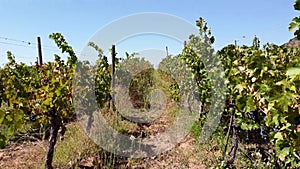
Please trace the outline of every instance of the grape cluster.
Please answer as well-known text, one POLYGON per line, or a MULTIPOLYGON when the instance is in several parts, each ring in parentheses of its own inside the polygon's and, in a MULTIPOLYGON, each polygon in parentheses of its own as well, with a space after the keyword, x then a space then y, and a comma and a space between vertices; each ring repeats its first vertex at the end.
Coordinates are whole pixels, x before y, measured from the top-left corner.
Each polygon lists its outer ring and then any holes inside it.
POLYGON ((261 115, 261 117, 259 113, 257 110, 252 110, 247 113, 249 119, 255 122, 255 123, 259 123, 259 129, 247 131, 246 133, 246 137, 245 141, 249 143, 252 142, 264 142, 268 140, 269 138, 269 129, 267 128, 266 127, 263 122, 264 121, 266 120, 266 116, 265 115, 261 115))
POLYGON ((30 116, 30 121, 34 122, 38 119, 36 119, 36 115, 32 114, 30 116))
POLYGON ((295 118, 294 124, 296 128, 296 131, 299 132, 300 132, 300 116, 299 116, 295 118))
POLYGON ((248 117, 248 118, 256 122, 258 121, 258 112, 256 111, 251 110, 250 112, 249 110, 248 117))
POLYGON ((54 108, 50 108, 50 116, 52 117, 56 116, 56 112, 54 108))

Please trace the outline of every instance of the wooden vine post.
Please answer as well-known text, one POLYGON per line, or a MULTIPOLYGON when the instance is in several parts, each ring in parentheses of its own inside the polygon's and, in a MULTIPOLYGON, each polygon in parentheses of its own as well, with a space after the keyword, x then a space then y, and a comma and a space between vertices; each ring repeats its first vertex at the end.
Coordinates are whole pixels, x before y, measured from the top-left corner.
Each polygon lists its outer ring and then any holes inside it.
POLYGON ((112 82, 111 86, 112 90, 111 88, 112 92, 112 106, 114 112, 115 110, 115 92, 114 94, 115 90, 114 92, 115 86, 115 68, 116 58, 116 54, 115 45, 112 45, 112 53, 111 51, 112 57, 112 82))

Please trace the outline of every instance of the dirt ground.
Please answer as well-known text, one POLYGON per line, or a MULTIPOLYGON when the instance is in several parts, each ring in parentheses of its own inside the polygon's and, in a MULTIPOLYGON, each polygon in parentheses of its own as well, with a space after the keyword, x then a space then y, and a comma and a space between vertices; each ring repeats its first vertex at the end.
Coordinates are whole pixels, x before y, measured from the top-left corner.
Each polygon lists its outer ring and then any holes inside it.
MULTIPOLYGON (((206 158, 209 156, 218 156, 218 149, 209 152, 207 151, 197 151, 195 147, 195 140, 189 136, 178 145, 177 147, 167 152, 155 157, 147 158, 133 162, 129 160, 125 168, 140 169, 186 169, 199 169, 208 168, 202 163, 203 159, 200 158, 204 157, 206 158)), ((18 144, 10 144, 6 149, 0 150, 0 169, 16 169, 39 168, 43 168, 44 162, 44 158, 46 151, 47 145, 47 141, 41 141, 37 142, 30 142, 18 144)), ((81 159, 80 164, 78 168, 94 168, 93 163, 94 159, 92 154, 84 159, 81 159)), ((71 168, 69 164, 58 168, 71 168)))

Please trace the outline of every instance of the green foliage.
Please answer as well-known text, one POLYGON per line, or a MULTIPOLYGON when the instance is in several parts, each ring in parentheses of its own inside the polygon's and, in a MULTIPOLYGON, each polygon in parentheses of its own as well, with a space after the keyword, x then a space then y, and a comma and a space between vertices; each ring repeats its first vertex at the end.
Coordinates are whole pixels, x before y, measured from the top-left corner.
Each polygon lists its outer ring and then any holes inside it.
POLYGON ((1 88, 0 97, 1 103, 0 112, 0 128, 4 128, 0 132, 1 137, 0 144, 5 145, 5 141, 7 141, 7 137, 12 136, 16 131, 21 129, 25 121, 25 118, 29 116, 31 112, 35 105, 31 102, 37 97, 35 93, 40 86, 39 79, 40 81, 41 77, 35 67, 30 67, 22 63, 21 64, 17 64, 11 52, 7 52, 9 62, 0 70, 1 72, 0 76, 1 82, 0 86, 1 88))
POLYGON ((183 81, 182 81, 184 85, 179 84, 179 88, 181 86, 189 87, 187 89, 183 89, 184 92, 187 92, 188 98, 193 99, 192 103, 193 102, 197 104, 198 108, 197 112, 199 116, 200 124, 204 126, 200 138, 202 139, 201 142, 206 141, 210 138, 211 134, 216 130, 216 125, 220 119, 223 111, 223 100, 225 100, 225 79, 221 61, 218 55, 214 55, 214 50, 212 46, 215 40, 211 33, 211 30, 207 26, 207 24, 203 18, 199 18, 196 22, 199 27, 199 35, 191 35, 183 50, 181 55, 179 57, 183 64, 186 65, 192 74, 192 76, 185 76, 183 81))
POLYGON ((195 139, 197 143, 199 140, 199 138, 201 135, 202 128, 201 123, 200 125, 198 121, 194 121, 191 126, 190 129, 191 133, 195 139))
POLYGON ((117 86, 124 88, 125 90, 129 90, 129 94, 130 100, 134 108, 141 109, 145 108, 149 108, 150 104, 148 97, 150 92, 153 88, 154 84, 154 74, 155 72, 151 63, 143 58, 134 57, 138 53, 134 53, 130 55, 126 52, 126 58, 121 59, 119 64, 117 65, 116 76, 116 82, 117 86))
POLYGON ((89 43, 89 46, 93 47, 99 53, 98 57, 99 57, 96 62, 95 73, 96 77, 95 82, 95 89, 96 99, 98 104, 100 108, 102 108, 106 102, 110 99, 111 85, 111 79, 112 81, 111 73, 109 70, 108 58, 104 55, 103 54, 102 50, 96 45, 92 43, 89 43))
POLYGON ((296 10, 300 10, 300 0, 295 0, 294 9, 296 10))
MULTIPOLYGON (((159 71, 154 71, 152 66, 148 61, 134 57, 135 53, 131 55, 126 53, 126 59, 117 59, 116 83, 128 89, 133 103, 142 100, 137 107, 147 107, 147 96, 152 89, 155 78, 155 73, 159 72, 159 76, 169 80, 169 92, 172 99, 178 102, 186 96, 190 99, 195 97, 200 102, 199 115, 199 122, 193 123, 191 130, 197 139, 205 128, 201 123, 212 117, 205 117, 209 107, 219 105, 211 100, 212 96, 227 95, 224 117, 234 116, 241 133, 258 129, 262 127, 269 130, 270 143, 274 145, 275 154, 272 162, 281 164, 285 167, 300 167, 300 135, 299 130, 300 120, 300 85, 299 60, 300 50, 296 48, 288 48, 271 44, 267 44, 261 47, 258 38, 254 38, 252 46, 240 46, 228 45, 216 53, 211 46, 215 40, 204 19, 200 18, 196 23, 199 28, 199 35, 191 35, 181 54, 177 56, 168 56, 159 64, 159 71), (248 116, 250 111, 258 112, 258 120, 251 120, 248 116), (227 87, 225 91, 217 89, 223 85, 217 82, 225 78, 227 87), (223 68, 224 72, 218 69, 219 65, 223 68)), ((111 83, 112 79, 111 72, 111 67, 101 48, 92 42, 87 44, 98 52, 98 58, 95 66, 86 61, 78 61, 75 53, 60 33, 54 33, 49 36, 63 52, 69 55, 67 63, 55 54, 55 60, 42 65, 30 66, 16 62, 11 52, 7 52, 8 62, 0 71, 0 148, 4 148, 11 136, 30 120, 45 124, 49 124, 54 111, 60 122, 60 127, 64 127, 62 121, 67 121, 74 118, 74 107, 92 120, 92 112, 97 108, 103 108, 111 98, 111 83), (92 102, 97 101, 95 106, 92 102)), ((290 25, 290 30, 296 30, 294 34, 300 38, 300 17, 295 17, 290 25)), ((300 10, 300 1, 298 0, 294 4, 295 10, 300 10)), ((207 125, 215 125, 215 122, 207 125)), ((223 130, 227 126, 221 126, 223 130)))
MULTIPOLYGON (((0 142, 1 147, 4 147, 10 136, 14 135, 16 131, 21 130, 24 124, 28 121, 37 121, 45 126, 46 125, 51 123, 52 130, 56 124, 55 130, 62 129, 61 133, 63 136, 65 130, 64 121, 74 118, 74 113, 72 101, 72 80, 74 68, 77 58, 74 52, 60 33, 55 33, 48 36, 54 40, 63 53, 66 52, 69 54, 67 64, 56 54, 54 62, 49 62, 43 65, 28 66, 23 63, 17 64, 13 56, 9 51, 7 54, 9 61, 1 71, 1 90, 0 94, 1 106, 1 116, 0 127, 4 128, 0 134, 1 137, 0 142)), ((53 153, 54 149, 55 141, 54 142, 47 153, 47 161, 49 154, 53 153)), ((52 161, 52 155, 49 156, 49 161, 52 161)), ((52 139, 57 135, 52 135, 52 139)), ((47 165, 49 167, 48 162, 47 165)))
MULTIPOLYGON (((196 23, 200 28, 200 36, 191 35, 189 41, 185 46, 182 53, 179 57, 183 63, 187 65, 191 70, 193 74, 193 78, 189 79, 184 74, 182 79, 188 79, 180 81, 179 86, 180 90, 187 91, 192 89, 182 89, 181 86, 192 86, 188 84, 196 82, 197 86, 193 90, 198 92, 202 104, 209 106, 216 104, 210 102, 211 93, 218 88, 212 85, 217 74, 223 78, 222 72, 216 73, 213 68, 222 64, 227 82, 227 90, 225 92, 227 96, 226 108, 223 115, 234 115, 238 126, 244 131, 250 131, 258 129, 261 127, 267 129, 279 129, 280 133, 271 131, 269 135, 271 141, 274 143, 277 156, 279 157, 279 163, 286 162, 286 165, 298 166, 299 160, 299 138, 300 134, 295 129, 295 119, 299 118, 299 81, 300 74, 291 68, 299 65, 299 49, 290 49, 272 44, 266 44, 261 48, 257 36, 253 41, 253 46, 249 46, 237 47, 233 45, 229 45, 217 52, 217 56, 213 55, 213 50, 210 46, 214 41, 208 28, 204 20, 201 17, 196 23), (258 119, 252 121, 248 116, 250 111, 254 111, 258 112, 258 119), (220 58, 220 63, 214 58, 220 58)), ((175 69, 180 72, 184 67, 177 64, 175 69)), ((163 66, 165 70, 172 70, 172 67, 163 66)), ((198 132, 194 127, 193 131, 198 132)))
MULTIPOLYGON (((294 31, 294 35, 299 39, 300 39, 300 17, 294 17, 292 21, 289 26, 289 30, 292 31, 294 31)), ((295 0, 294 9, 296 10, 300 10, 300 2, 299 0, 295 0)))
POLYGON ((160 72, 160 73, 164 79, 169 79, 170 82, 174 82, 169 86, 169 90, 168 93, 170 93, 170 98, 175 101, 178 102, 181 100, 181 97, 179 85, 184 85, 180 83, 185 80, 190 80, 186 78, 185 73, 185 71, 182 71, 186 68, 184 64, 182 64, 180 57, 181 56, 170 56, 170 55, 161 60, 163 61, 159 63, 158 69, 160 72))
POLYGON ((75 53, 70 45, 68 45, 67 41, 65 39, 62 34, 58 33, 53 33, 48 37, 53 40, 54 40, 54 41, 58 47, 60 50, 61 48, 62 53, 66 53, 65 52, 69 54, 68 61, 67 65, 72 66, 74 66, 77 60, 77 57, 75 53))
POLYGON ((137 75, 141 72, 146 70, 149 69, 153 68, 153 65, 148 61, 143 58, 136 57, 137 53, 134 53, 130 55, 127 52, 126 54, 126 58, 121 59, 119 65, 118 63, 115 77, 116 75, 116 82, 125 86, 129 86, 132 81, 136 75, 137 75))
POLYGON ((244 130, 253 130, 258 128, 259 124, 272 129, 279 128, 280 133, 272 132, 270 134, 271 141, 275 142, 278 157, 283 161, 292 165, 296 165, 300 159, 296 158, 299 150, 299 136, 296 132, 294 123, 299 114, 298 106, 299 102, 299 96, 297 93, 299 90, 299 76, 294 76, 292 78, 286 74, 289 69, 299 63, 299 49, 289 49, 275 45, 266 44, 261 50, 255 46, 245 47, 247 46, 237 47, 230 45, 222 49, 218 53, 222 59, 223 65, 229 82, 228 87, 228 99, 234 103, 234 106, 231 112, 235 114, 239 126, 244 130), (247 117, 249 111, 258 111, 258 116, 261 117, 266 116, 266 121, 263 121, 262 118, 256 121, 249 120, 247 117))
POLYGON ((154 76, 154 69, 152 68, 153 69, 148 69, 144 70, 136 75, 135 75, 130 84, 129 89, 129 95, 133 104, 134 108, 150 108, 150 103, 148 98, 147 97, 152 89, 152 88, 154 84, 153 79, 154 79, 153 74, 154 76))

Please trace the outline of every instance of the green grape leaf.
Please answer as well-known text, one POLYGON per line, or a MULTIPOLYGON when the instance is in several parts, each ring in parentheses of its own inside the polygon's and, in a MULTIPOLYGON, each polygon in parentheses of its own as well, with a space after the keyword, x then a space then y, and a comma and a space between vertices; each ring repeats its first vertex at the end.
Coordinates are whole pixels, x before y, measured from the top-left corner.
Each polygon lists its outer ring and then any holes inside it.
POLYGON ((13 121, 13 119, 9 114, 5 116, 7 117, 6 118, 9 122, 13 121))
POLYGON ((6 148, 5 147, 7 142, 7 138, 3 135, 0 133, 0 149, 6 148))
POLYGON ((277 150, 278 156, 280 159, 283 159, 289 155, 290 151, 290 147, 284 147, 283 149, 277 150))
POLYGON ((274 138, 278 139, 279 140, 284 140, 281 132, 277 132, 274 136, 274 138))

